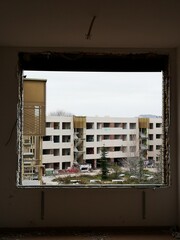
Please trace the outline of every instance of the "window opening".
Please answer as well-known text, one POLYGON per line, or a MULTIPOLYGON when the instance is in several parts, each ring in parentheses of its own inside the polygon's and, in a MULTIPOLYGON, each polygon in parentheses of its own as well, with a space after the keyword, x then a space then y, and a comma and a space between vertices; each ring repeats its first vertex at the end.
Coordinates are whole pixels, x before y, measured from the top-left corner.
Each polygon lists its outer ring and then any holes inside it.
POLYGON ((162 135, 161 137, 161 134, 156 134, 156 139, 161 139, 162 135))
MULTIPOLYGON (((91 186, 97 183, 101 186, 114 186, 119 187, 120 185, 131 186, 132 184, 141 185, 159 185, 168 184, 170 175, 169 154, 169 80, 167 70, 167 62, 165 61, 158 69, 142 72, 139 66, 139 71, 133 72, 129 72, 117 71, 118 67, 108 72, 98 71, 87 71, 85 76, 84 68, 81 73, 81 71, 60 71, 61 77, 55 79, 55 72, 31 71, 35 68, 30 69, 26 64, 23 68, 26 78, 22 77, 20 83, 20 99, 19 106, 20 112, 19 128, 22 135, 19 136, 19 158, 18 181, 19 185, 47 185, 43 180, 43 176, 56 174, 54 181, 59 186, 72 186, 71 181, 66 181, 66 174, 70 179, 74 177, 70 174, 74 174, 80 186, 86 185, 91 186), (75 100, 68 97, 58 103, 53 105, 53 101, 48 100, 50 96, 48 93, 46 102, 46 89, 51 80, 55 86, 62 84, 61 79, 66 78, 67 86, 65 93, 69 91, 69 96, 73 97, 73 92, 79 92, 75 100), (31 102, 27 101, 28 96, 26 90, 28 82, 42 85, 37 87, 42 92, 40 101, 35 93, 37 99, 31 102), (92 177, 99 180, 92 183, 89 178, 77 177, 85 171, 89 177, 94 170, 97 174, 92 177), (105 181, 102 176, 102 166, 105 161, 108 174, 105 181), (81 89, 86 82, 91 82, 86 92, 81 89), (98 89, 93 88, 93 81, 96 77, 96 86, 102 86, 98 89), (70 110, 70 104, 78 106, 76 114, 76 109, 70 110), (151 88, 146 88, 148 84, 156 86, 151 93, 151 88), (77 84, 73 85, 72 80, 68 83, 70 76, 75 78, 73 81, 77 84), (48 74, 54 74, 54 80, 49 79, 48 74), (62 110, 52 108, 60 105, 64 109, 62 110), (151 176, 150 182, 146 177, 147 171, 151 176), (110 89, 111 85, 115 87, 112 95, 110 89), (126 91, 118 92, 126 85, 126 91), (152 95, 151 101, 146 101, 149 95, 152 95), (140 82, 140 75, 144 75, 144 79, 140 82), (120 80, 121 73, 126 81, 120 80), (115 84, 108 84, 110 78, 115 84), (139 112, 133 111, 141 106, 139 112), (115 181, 120 179, 123 174, 123 181, 115 181), (133 81, 130 80, 130 74, 133 75, 133 81), (152 142, 158 139, 158 145, 152 142), (46 106, 48 110, 45 117, 45 112, 46 106), (64 173, 64 177, 60 176, 59 173, 64 173), (64 135, 66 129, 69 135, 64 135), (44 77, 43 73, 47 73, 47 77, 44 77), (158 105, 159 110, 154 111, 158 105), (118 97, 123 96, 122 101, 118 97), (59 140, 62 134, 62 142, 59 140), (124 110, 130 109, 129 113, 124 110), (138 103, 138 96, 140 96, 140 100, 138 103), (54 148, 59 144, 58 149, 54 148), (59 153, 62 148, 62 155, 59 153), (151 82, 156 78, 156 82, 151 82), (120 87, 117 82, 121 82, 120 87), (92 95, 89 99, 87 95, 92 95), (41 79, 38 76, 43 75, 41 79), (91 106, 94 102, 94 108, 91 106), (145 104, 145 108, 141 107, 145 104), (152 138, 156 135, 156 139, 152 138), (128 77, 125 75, 129 73, 128 77)), ((59 87, 55 87, 54 94, 55 95, 59 87)), ((87 67, 81 63, 85 69, 87 67)), ((129 68, 133 68, 131 63, 129 68)))
POLYGON ((60 129, 60 125, 59 122, 54 122, 54 129, 60 129))
POLYGON ((60 137, 55 135, 53 138, 54 143, 59 143, 60 141, 60 137))
POLYGON ((63 143, 68 142, 66 143, 71 142, 71 136, 69 135, 64 135, 66 136, 62 136, 62 142, 65 142, 63 143))
POLYGON ((130 123, 130 129, 136 129, 136 123, 130 123))
POLYGON ((62 129, 71 129, 71 123, 69 122, 63 122, 62 125, 62 129))
POLYGON ((48 136, 43 136, 43 141, 51 141, 52 137, 51 139, 51 136, 50 136, 46 135, 48 136))

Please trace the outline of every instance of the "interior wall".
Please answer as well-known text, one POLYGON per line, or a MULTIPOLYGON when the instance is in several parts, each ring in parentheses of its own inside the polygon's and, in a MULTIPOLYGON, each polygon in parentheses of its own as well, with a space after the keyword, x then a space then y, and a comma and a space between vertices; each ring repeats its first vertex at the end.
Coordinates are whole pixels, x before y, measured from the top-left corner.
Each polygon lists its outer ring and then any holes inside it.
MULTIPOLYGON (((177 216, 177 164, 177 125, 176 91, 177 87, 176 82, 176 66, 175 51, 172 50, 171 64, 172 72, 171 76, 172 80, 171 105, 173 106, 171 109, 171 131, 172 151, 171 158, 172 180, 172 184, 169 188, 153 189, 59 189, 25 189, 16 187, 17 153, 17 149, 16 142, 17 138, 15 126, 16 122, 18 89, 17 69, 18 65, 18 51, 50 51, 50 48, 36 49, 25 48, 27 49, 3 47, 0 50, 0 74, 1 78, 0 85, 1 118, 0 119, 1 133, 0 144, 1 148, 0 167, 0 227, 47 227, 87 226, 172 226, 176 225, 178 221, 177 216), (42 209, 41 200, 42 190, 44 194, 44 209, 42 209), (142 196, 145 193, 146 200, 144 209, 143 207, 142 196)), ((179 63, 178 73, 180 73, 180 60, 179 63)), ((53 49, 56 51, 62 51, 59 49, 53 49)))
MULTIPOLYGON (((177 167, 178 171, 177 182, 177 199, 178 203, 177 216, 177 220, 178 220, 177 224, 180 229, 180 140, 179 142, 180 136, 180 121, 179 123, 180 117, 180 84, 180 45, 177 49, 177 66, 176 64, 177 70, 177 90, 176 88, 177 96, 177 123, 178 121, 177 129, 176 134, 177 132, 176 142, 177 140, 177 150, 178 148, 177 155, 177 167)), ((175 137, 175 134, 174 135, 175 137)))

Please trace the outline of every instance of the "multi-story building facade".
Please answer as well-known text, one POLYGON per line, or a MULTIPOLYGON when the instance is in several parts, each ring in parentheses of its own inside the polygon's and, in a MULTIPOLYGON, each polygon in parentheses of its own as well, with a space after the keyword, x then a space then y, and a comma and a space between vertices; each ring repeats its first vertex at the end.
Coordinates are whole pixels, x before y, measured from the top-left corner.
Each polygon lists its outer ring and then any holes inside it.
POLYGON ((161 150, 162 142, 162 117, 142 118, 124 118, 102 117, 85 117, 71 116, 67 117, 61 116, 47 116, 46 121, 46 136, 43 137, 43 146, 42 144, 43 152, 42 160, 46 170, 50 168, 56 170, 66 169, 73 166, 75 163, 84 164, 86 163, 91 164, 92 168, 96 168, 99 166, 98 161, 101 156, 101 149, 104 145, 108 152, 109 161, 121 165, 129 158, 141 158, 144 163, 153 162, 155 163, 158 159, 161 150))

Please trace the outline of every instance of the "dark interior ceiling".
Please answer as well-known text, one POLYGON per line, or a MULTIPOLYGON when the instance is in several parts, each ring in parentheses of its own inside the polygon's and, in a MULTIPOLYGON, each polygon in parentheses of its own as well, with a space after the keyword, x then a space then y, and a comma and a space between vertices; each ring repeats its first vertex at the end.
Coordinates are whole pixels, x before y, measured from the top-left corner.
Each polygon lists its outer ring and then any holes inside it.
POLYGON ((43 0, 29 1, 19 0, 15 1, 9 0, 5 1, 0 1, 0 46, 18 46, 49 47, 147 47, 175 47, 180 41, 180 0, 43 0), (93 16, 96 16, 91 32, 91 39, 86 38, 93 16))

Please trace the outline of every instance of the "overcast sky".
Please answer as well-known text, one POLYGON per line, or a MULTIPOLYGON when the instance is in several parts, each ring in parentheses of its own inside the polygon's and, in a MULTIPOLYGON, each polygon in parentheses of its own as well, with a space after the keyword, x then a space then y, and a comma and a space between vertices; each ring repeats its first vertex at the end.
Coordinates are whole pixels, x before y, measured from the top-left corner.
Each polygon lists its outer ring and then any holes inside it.
POLYGON ((28 78, 47 79, 46 101, 47 107, 46 109, 47 115, 51 112, 61 110, 69 112, 75 115, 86 116, 100 116, 123 117, 136 117, 143 114, 151 114, 161 116, 162 114, 162 73, 123 73, 125 72, 117 73, 89 72, 55 72, 43 71, 45 72, 37 71, 25 71, 24 74, 28 78))

